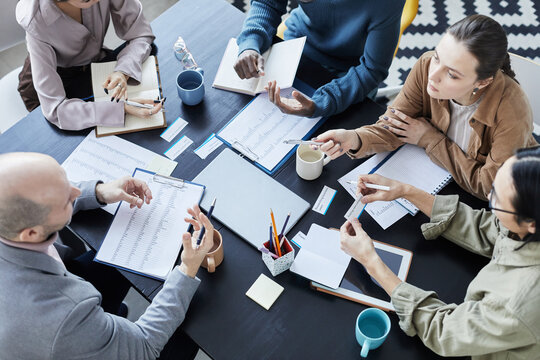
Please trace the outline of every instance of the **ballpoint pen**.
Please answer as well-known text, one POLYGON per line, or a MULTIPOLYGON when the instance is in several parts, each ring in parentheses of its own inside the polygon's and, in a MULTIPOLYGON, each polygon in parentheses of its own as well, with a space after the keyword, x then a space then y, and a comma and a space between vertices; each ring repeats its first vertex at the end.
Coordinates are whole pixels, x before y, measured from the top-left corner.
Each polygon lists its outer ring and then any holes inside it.
POLYGON ((124 102, 128 105, 136 107, 143 108, 151 109, 155 106, 153 106, 149 104, 144 104, 132 101, 127 100, 124 102))
MULTIPOLYGON (((389 191, 391 187, 387 186, 374 184, 368 183, 363 183, 365 184, 367 188, 377 189, 378 190, 389 191)), ((348 181, 346 182, 353 185, 357 185, 359 183, 355 181, 348 181)))
POLYGON ((314 145, 319 146, 324 144, 324 142, 320 142, 308 140, 297 140, 292 139, 288 140, 284 140, 283 143, 288 144, 294 144, 292 145, 301 144, 314 145))
MULTIPOLYGON (((195 247, 198 249, 205 232, 205 227, 203 226, 199 234, 199 236, 196 243, 197 246, 195 247)), ((207 216, 210 221, 212 214, 216 201, 216 198, 214 198, 210 208, 207 216)))

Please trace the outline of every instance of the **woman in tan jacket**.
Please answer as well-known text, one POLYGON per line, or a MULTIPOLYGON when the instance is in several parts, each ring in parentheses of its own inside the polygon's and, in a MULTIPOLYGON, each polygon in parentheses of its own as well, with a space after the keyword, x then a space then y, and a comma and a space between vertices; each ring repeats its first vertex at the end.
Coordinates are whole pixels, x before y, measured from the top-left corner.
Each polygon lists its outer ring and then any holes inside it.
POLYGON ((352 130, 341 129, 328 131, 316 138, 326 143, 320 148, 334 159, 346 152, 353 158, 364 157, 376 153, 395 149, 404 143, 410 143, 423 147, 432 160, 449 171, 457 183, 467 191, 482 199, 487 199, 496 171, 506 159, 510 157, 516 149, 537 144, 532 135, 532 112, 526 96, 514 77, 507 51, 507 40, 505 32, 495 20, 483 15, 472 15, 458 22, 448 29, 434 51, 427 52, 418 60, 408 77, 402 90, 393 103, 375 124, 352 130))
POLYGON ((409 336, 417 336, 435 353, 445 356, 472 356, 472 360, 521 359, 538 359, 540 352, 540 309, 537 302, 540 297, 540 234, 537 229, 540 217, 540 147, 521 149, 499 168, 489 194, 489 206, 492 211, 474 210, 460 202, 457 195, 434 196, 412 186, 374 174, 360 176, 358 190, 364 195, 361 202, 388 201, 402 197, 408 199, 430 218, 430 222, 422 225, 423 236, 427 239, 435 239, 441 236, 474 253, 490 258, 489 262, 470 283, 463 304, 447 304, 432 291, 426 291, 406 282, 402 282, 382 261, 374 249, 372 241, 356 218, 347 221, 341 228, 341 248, 365 267, 367 271, 390 296, 402 329, 409 336), (390 187, 390 191, 379 191, 366 188, 365 183, 373 183, 390 187))

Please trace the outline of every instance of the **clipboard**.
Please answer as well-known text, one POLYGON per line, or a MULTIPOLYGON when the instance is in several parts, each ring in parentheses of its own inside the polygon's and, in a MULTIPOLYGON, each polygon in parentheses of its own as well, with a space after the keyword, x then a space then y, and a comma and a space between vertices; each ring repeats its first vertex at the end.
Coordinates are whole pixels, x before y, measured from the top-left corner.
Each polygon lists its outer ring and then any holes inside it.
MULTIPOLYGON (((255 97, 235 115, 222 129, 217 132, 215 136, 228 146, 234 149, 245 157, 255 165, 268 174, 271 175, 275 174, 278 169, 294 154, 298 146, 296 145, 282 158, 282 160, 271 169, 266 168, 257 161, 258 156, 248 147, 238 142, 232 143, 224 139, 220 134, 231 122, 235 120, 237 116, 243 112, 255 99, 255 97)), ((295 79, 293 85, 294 88, 308 96, 312 96, 315 90, 310 86, 299 79, 295 79)), ((306 140, 310 139, 314 132, 327 120, 324 116, 302 137, 302 140, 306 140)))
POLYGON ((158 192, 153 192, 153 198, 150 204, 145 204, 139 209, 129 209, 129 204, 122 201, 118 208, 112 223, 93 261, 159 280, 165 280, 177 261, 182 245, 182 237, 183 233, 190 230, 191 225, 183 221, 184 217, 189 216, 186 208, 196 202, 200 203, 206 186, 185 180, 157 174, 147 170, 136 168, 132 177, 149 180, 149 186, 158 192), (175 197, 167 196, 176 191, 184 191, 175 197), (184 209, 181 201, 190 203, 184 209), (158 184, 157 189, 152 183, 158 184), (187 195, 188 190, 193 192, 187 195))
MULTIPOLYGON (((366 305, 379 308, 385 311, 395 311, 388 295, 373 278, 371 278, 363 266, 358 262, 353 259, 350 263, 341 282, 340 286, 336 289, 328 287, 311 280, 311 287, 315 290, 356 302, 366 305)), ((413 253, 408 250, 392 245, 378 241, 373 241, 375 249, 383 261, 402 281, 406 281, 412 260, 413 253)))

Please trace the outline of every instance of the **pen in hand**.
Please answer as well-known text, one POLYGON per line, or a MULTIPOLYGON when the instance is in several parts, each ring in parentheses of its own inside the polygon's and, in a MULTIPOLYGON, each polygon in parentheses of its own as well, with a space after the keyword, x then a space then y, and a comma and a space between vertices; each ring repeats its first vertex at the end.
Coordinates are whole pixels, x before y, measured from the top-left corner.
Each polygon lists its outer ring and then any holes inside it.
MULTIPOLYGON (((196 244, 196 249, 198 250, 203 237, 205 233, 205 228, 204 225, 200 231, 196 244)), ((211 219, 212 213, 215 206, 216 200, 216 198, 214 198, 210 208, 207 215, 209 222, 211 219)))
POLYGON ((132 101, 127 100, 124 102, 128 105, 141 108, 152 109, 155 107, 149 104, 144 104, 132 101))
MULTIPOLYGON (((367 188, 370 188, 378 190, 389 191, 391 187, 387 186, 374 184, 368 183, 364 183, 367 188)), ((354 185, 358 185, 358 182, 356 181, 347 181, 347 183, 354 185)))
POLYGON ((284 140, 283 143, 288 144, 294 144, 292 145, 300 144, 304 144, 311 145, 320 146, 324 144, 324 142, 320 142, 308 140, 299 140, 291 139, 289 140, 284 140))

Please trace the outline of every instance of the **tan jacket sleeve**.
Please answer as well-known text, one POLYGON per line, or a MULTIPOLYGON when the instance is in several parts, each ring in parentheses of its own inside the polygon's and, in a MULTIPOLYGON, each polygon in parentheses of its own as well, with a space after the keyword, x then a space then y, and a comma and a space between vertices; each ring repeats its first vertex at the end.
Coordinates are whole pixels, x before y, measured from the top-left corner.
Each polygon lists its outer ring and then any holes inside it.
POLYGON ((391 295, 392 303, 400 320, 399 325, 406 334, 410 336, 418 335, 425 345, 437 354, 444 356, 475 356, 494 353, 537 343, 533 333, 506 307, 504 302, 495 300, 485 297, 479 301, 467 301, 461 304, 447 304, 440 300, 434 292, 425 291, 407 283, 403 282, 396 287, 391 295))
MULTIPOLYGON (((381 122, 379 120, 374 124, 361 127, 355 130, 363 143, 357 152, 348 154, 352 157, 364 157, 376 153, 393 150, 404 144, 395 134, 383 127, 381 122)), ((417 117, 421 115, 423 110, 422 83, 423 70, 422 67, 422 58, 417 61, 406 80, 402 89, 391 106, 412 117, 417 117)), ((385 115, 390 114, 390 107, 385 111, 385 115)))

